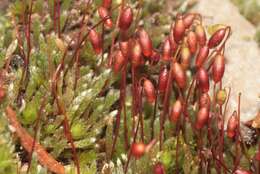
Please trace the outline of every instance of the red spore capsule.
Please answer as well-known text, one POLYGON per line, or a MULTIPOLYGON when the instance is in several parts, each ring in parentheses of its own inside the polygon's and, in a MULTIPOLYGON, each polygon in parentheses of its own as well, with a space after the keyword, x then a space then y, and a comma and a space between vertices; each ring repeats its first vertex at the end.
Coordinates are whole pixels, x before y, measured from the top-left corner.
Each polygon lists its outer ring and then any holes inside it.
POLYGON ((196 120, 196 129, 201 129, 207 124, 209 117, 209 109, 207 107, 203 107, 199 109, 196 120))
POLYGON ((218 46, 221 42, 225 36, 226 30, 225 28, 220 28, 222 29, 217 30, 211 37, 208 42, 208 47, 211 48, 218 46))
POLYGON ((182 111, 182 104, 180 100, 176 100, 171 109, 170 120, 171 122, 176 123, 179 119, 181 115, 182 111))
POLYGON ((143 29, 139 29, 138 33, 140 45, 141 45, 142 51, 144 56, 148 57, 152 55, 153 48, 151 39, 147 32, 143 29))
POLYGON ((174 30, 173 34, 174 36, 175 42, 178 43, 183 39, 185 32, 185 26, 183 21, 184 20, 180 18, 176 20, 173 30, 174 30))
POLYGON ((212 67, 212 73, 214 82, 217 83, 221 80, 224 74, 225 68, 225 59, 223 55, 221 54, 217 54, 214 59, 214 61, 212 67))
POLYGON ((200 46, 204 46, 206 43, 206 36, 204 28, 202 25, 197 25, 195 29, 195 34, 196 32, 198 42, 200 46))
POLYGON ((98 33, 93 29, 92 28, 89 32, 89 36, 88 37, 94 50, 96 54, 100 54, 102 51, 102 39, 99 33, 98 33))
POLYGON ((197 73, 197 77, 199 89, 204 93, 208 92, 209 90, 209 77, 207 71, 203 68, 199 68, 198 72, 197 73))
POLYGON ((173 65, 172 74, 173 72, 173 78, 175 79, 178 86, 183 89, 184 87, 185 89, 186 83, 186 76, 185 72, 179 63, 175 62, 173 65))
POLYGON ((104 20, 104 24, 106 28, 111 29, 113 27, 113 23, 109 14, 108 10, 104 7, 103 8, 102 6, 98 8, 98 12, 101 19, 104 20))
POLYGON ((120 16, 119 23, 119 27, 120 29, 125 31, 126 30, 131 26, 133 19, 133 12, 131 8, 132 7, 125 7, 122 12, 120 16))
POLYGON ((208 57, 209 51, 209 50, 208 46, 204 46, 200 48, 197 56, 195 62, 196 67, 198 68, 202 66, 204 64, 208 57))

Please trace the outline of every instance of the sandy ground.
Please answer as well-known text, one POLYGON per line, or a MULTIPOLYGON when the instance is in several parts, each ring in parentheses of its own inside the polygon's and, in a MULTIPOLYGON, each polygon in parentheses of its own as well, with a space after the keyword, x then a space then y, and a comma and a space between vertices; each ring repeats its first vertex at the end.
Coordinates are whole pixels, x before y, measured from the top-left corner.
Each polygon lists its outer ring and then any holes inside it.
POLYGON ((199 3, 191 10, 198 12, 202 14, 206 25, 221 23, 232 26, 232 35, 230 39, 227 44, 226 51, 227 64, 226 68, 225 77, 223 81, 223 86, 232 87, 230 102, 228 107, 229 113, 228 115, 237 108, 237 103, 238 93, 241 92, 242 94, 241 113, 241 121, 249 120, 255 116, 260 109, 260 52, 259 48, 256 42, 252 39, 255 33, 255 29, 253 25, 247 21, 244 17, 240 15, 238 9, 228 0, 199 0, 199 3))

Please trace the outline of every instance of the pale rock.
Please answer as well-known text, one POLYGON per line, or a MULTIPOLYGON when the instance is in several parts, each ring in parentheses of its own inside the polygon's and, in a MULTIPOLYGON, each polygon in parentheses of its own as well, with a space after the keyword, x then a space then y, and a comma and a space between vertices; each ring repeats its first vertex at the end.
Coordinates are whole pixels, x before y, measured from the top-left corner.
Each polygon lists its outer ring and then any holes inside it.
POLYGON ((250 23, 242 16, 241 16, 237 7, 232 4, 229 0, 199 0, 196 6, 191 10, 199 13, 203 15, 203 21, 205 25, 220 24, 224 24, 228 25, 232 27, 232 34, 227 43, 225 55, 227 59, 226 69, 223 81, 223 87, 230 87, 232 88, 230 101, 228 107, 228 111, 227 116, 231 115, 233 110, 237 109, 237 105, 238 95, 240 91, 242 93, 241 102, 241 121, 244 121, 252 119, 260 109, 260 51, 256 43, 253 39, 256 30, 254 26, 250 23))

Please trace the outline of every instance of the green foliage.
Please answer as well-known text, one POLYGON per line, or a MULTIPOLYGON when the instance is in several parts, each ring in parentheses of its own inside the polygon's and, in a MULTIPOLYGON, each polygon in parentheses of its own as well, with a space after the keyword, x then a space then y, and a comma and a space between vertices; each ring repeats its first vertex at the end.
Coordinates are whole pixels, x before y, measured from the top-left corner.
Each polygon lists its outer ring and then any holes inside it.
MULTIPOLYGON (((99 22, 100 18, 96 10, 102 2, 101 0, 95 1, 86 9, 86 1, 79 1, 65 0, 61 1, 61 13, 60 19, 61 37, 59 38, 57 29, 54 25, 54 0, 40 0, 33 1, 31 30, 30 34, 32 50, 29 50, 27 41, 28 37, 25 32, 23 17, 28 15, 32 0, 27 0, 23 2, 17 0, 10 5, 7 16, 0 16, 0 66, 4 67, 5 63, 10 59, 10 64, 6 78, 2 85, 7 89, 7 96, 0 109, 0 173, 11 174, 16 174, 16 167, 25 167, 24 161, 28 160, 23 156, 17 154, 25 151, 21 146, 17 137, 8 123, 4 111, 7 104, 12 106, 17 113, 18 118, 22 126, 33 137, 37 134, 36 139, 43 147, 47 149, 49 154, 65 166, 66 174, 76 174, 76 168, 73 161, 72 148, 65 135, 68 133, 64 131, 64 121, 67 116, 71 134, 75 145, 80 164, 81 173, 86 174, 102 173, 107 174, 123 174, 130 147, 125 147, 133 142, 133 119, 141 118, 141 114, 133 115, 133 98, 131 94, 132 87, 129 73, 126 78, 127 83, 126 88, 125 110, 122 110, 117 144, 112 159, 110 159, 115 132, 115 122, 120 102, 120 88, 122 76, 116 74, 106 65, 113 35, 119 40, 125 36, 119 36, 119 30, 105 30, 103 47, 105 55, 96 55, 88 39, 78 49, 77 44, 80 40, 79 33, 81 30, 81 38, 87 34, 87 28, 99 22), (90 19, 79 29, 81 19, 84 14, 90 19), (24 61, 29 58, 28 69, 24 61), (75 44, 69 45, 71 38, 75 44), (129 144, 125 144, 127 135, 129 144)), ((142 158, 129 160, 128 174, 141 173, 151 173, 153 166, 158 162, 162 163, 168 173, 174 173, 178 166, 179 173, 188 174, 198 173, 200 165, 198 139, 201 139, 205 146, 203 153, 211 150, 207 141, 207 128, 201 130, 205 135, 199 136, 198 131, 194 131, 190 123, 181 128, 180 135, 176 134, 178 126, 169 122, 166 117, 165 121, 163 150, 160 150, 158 141, 142 158)), ((173 15, 165 11, 165 1, 139 1, 129 1, 129 5, 133 8, 135 17, 140 7, 140 13, 136 21, 136 25, 143 25, 151 37, 155 49, 159 50, 163 37, 168 34, 173 15)), ((144 143, 149 144, 152 139, 151 126, 154 120, 154 137, 160 137, 160 120, 163 110, 162 98, 159 98, 155 114, 154 105, 141 100, 142 106, 143 128, 145 136, 144 143)), ((225 139, 225 149, 224 162, 229 166, 233 166, 233 157, 236 152, 235 146, 230 146, 233 140, 225 139)), ((140 70, 140 76, 146 75, 153 80, 157 79, 159 70, 163 63, 147 67, 146 63, 140 70)), ((35 151, 32 156, 30 174, 48 174, 47 169, 39 165, 35 151)), ((246 168, 251 165, 248 160, 246 154, 253 158, 257 150, 256 146, 250 146, 241 156, 241 167, 246 168)), ((198 105, 192 104, 187 107, 191 122, 195 122, 198 105)), ((188 1, 176 1, 174 9, 185 12, 189 6, 188 1)), ((111 20, 116 21, 119 10, 113 10, 111 20)), ((128 32, 129 36, 135 35, 134 23, 128 32)), ((175 102, 178 95, 170 95, 170 103, 175 102)), ((212 132, 217 133, 216 119, 213 119, 214 125, 212 132)), ((192 79, 193 71, 189 71, 188 84, 192 79)), ((113 8, 118 5, 119 1, 113 1, 113 8)), ((102 32, 102 26, 97 26, 97 31, 102 32)), ((211 159, 210 155, 206 154, 204 158, 211 159)), ((194 103, 198 95, 194 94, 194 103)), ((140 141, 139 133, 136 141, 140 141)), ((173 85, 174 92, 178 89, 173 85)), ((216 173, 214 168, 211 173, 216 173)), ((117 43, 114 48, 118 49, 117 43)))

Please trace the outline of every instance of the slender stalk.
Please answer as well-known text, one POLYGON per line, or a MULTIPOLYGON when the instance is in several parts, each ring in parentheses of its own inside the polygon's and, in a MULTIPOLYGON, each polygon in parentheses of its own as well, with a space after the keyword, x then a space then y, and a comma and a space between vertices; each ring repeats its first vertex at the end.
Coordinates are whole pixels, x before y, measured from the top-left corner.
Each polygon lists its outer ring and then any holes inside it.
POLYGON ((29 6, 29 13, 27 16, 27 20, 25 17, 26 15, 24 14, 24 20, 23 22, 25 30, 24 32, 25 34, 27 45, 27 55, 25 56, 24 63, 24 67, 22 72, 22 76, 20 81, 19 84, 18 94, 16 99, 17 103, 20 99, 20 95, 21 97, 24 92, 25 92, 28 85, 29 79, 29 70, 31 47, 31 23, 32 23, 31 19, 33 4, 33 0, 31 0, 29 6))
MULTIPOLYGON (((76 48, 78 48, 76 52, 75 51, 76 57, 75 63, 76 67, 75 74, 74 91, 77 87, 77 82, 80 77, 79 78, 80 74, 80 64, 79 66, 80 58, 80 40, 81 40, 84 27, 84 22, 86 18, 86 14, 85 12, 80 23, 80 30, 78 34, 77 44, 76 48)), ((87 1, 86 8, 87 10, 90 4, 90 1, 87 1)), ((103 52, 102 50, 102 54, 103 56, 103 52)), ((87 21, 86 22, 87 24, 87 21)))
MULTIPOLYGON (((224 124, 227 108, 227 107, 230 97, 231 92, 231 88, 229 88, 226 102, 224 108, 223 119, 222 117, 223 123, 221 129, 221 136, 220 140, 221 138, 220 142, 221 140, 220 147, 220 152, 219 157, 220 155, 220 160, 223 164, 224 160, 224 124)), ((224 170, 224 173, 226 174, 226 170, 224 170)))
MULTIPOLYGON (((16 113, 10 106, 7 106, 5 112, 11 126, 12 125, 15 129, 16 130, 15 132, 17 136, 20 140, 21 144, 27 152, 31 153, 32 148, 33 144, 33 139, 30 135, 21 125, 17 118, 16 113)), ((45 150, 43 146, 42 146, 37 142, 35 142, 35 150, 37 158, 37 159, 41 165, 45 166, 48 170, 54 173, 61 174, 65 174, 65 171, 64 166, 63 166, 58 162, 45 150)))
POLYGON ((160 125, 159 142, 159 149, 162 150, 162 146, 163 140, 164 129, 165 115, 167 114, 169 105, 169 98, 171 93, 172 79, 172 73, 173 63, 175 62, 180 49, 180 47, 179 45, 176 51, 172 61, 170 65, 170 69, 169 74, 167 81, 167 83, 164 97, 163 106, 163 111, 160 116, 160 125))
POLYGON ((61 37, 60 24, 60 19, 61 11, 60 4, 60 0, 57 0, 56 4, 57 2, 57 23, 58 37, 60 38, 61 37))
POLYGON ((178 174, 179 172, 179 166, 178 159, 179 153, 179 149, 180 141, 179 143, 180 139, 179 141, 180 131, 180 123, 178 119, 176 126, 177 137, 175 138, 177 138, 176 147, 176 160, 175 158, 176 162, 175 160, 176 166, 176 173, 178 174))
MULTIPOLYGON (((130 147, 130 151, 129 149, 127 160, 124 167, 124 173, 126 174, 128 169, 129 163, 131 159, 132 155, 132 150, 130 147)), ((133 139, 133 141, 131 145, 131 148, 132 146, 136 141, 137 136, 140 122, 140 119, 138 119, 137 125, 133 139)))
POLYGON ((113 140, 113 142, 112 146, 110 159, 112 159, 114 151, 115 151, 115 148, 119 134, 120 126, 121 114, 123 106, 124 108, 125 100, 125 92, 126 84, 125 86, 126 82, 126 66, 125 64, 123 71, 122 78, 121 76, 120 89, 120 97, 119 101, 120 103, 117 115, 116 117, 115 132, 113 140))
POLYGON ((132 110, 131 108, 132 112, 132 135, 134 135, 135 123, 135 117, 137 113, 136 112, 136 90, 135 75, 136 77, 135 72, 135 67, 132 66, 131 68, 131 72, 132 86, 132 110))
POLYGON ((43 111, 44 107, 46 104, 46 97, 44 97, 41 104, 39 111, 38 111, 35 125, 34 130, 33 142, 30 153, 29 154, 29 160, 28 160, 29 162, 28 163, 27 174, 29 174, 30 168, 31 166, 32 156, 35 149, 36 140, 39 129, 39 127, 41 115, 43 111))
POLYGON ((154 125, 156 117, 157 102, 159 101, 157 101, 159 97, 158 98, 158 94, 159 96, 158 87, 155 92, 155 102, 154 106, 153 115, 151 121, 151 125, 150 123, 151 127, 151 140, 154 139, 154 125))
POLYGON ((121 102, 123 102, 123 106, 124 120, 124 130, 125 146, 126 151, 129 147, 128 131, 127 122, 126 106, 125 100, 126 92, 126 76, 127 70, 126 66, 128 65, 125 65, 122 71, 123 71, 123 73, 122 77, 124 80, 123 88, 124 90, 124 100, 121 102))
POLYGON ((141 87, 141 91, 139 92, 138 90, 139 95, 138 93, 139 100, 138 104, 139 110, 138 108, 139 112, 140 122, 140 126, 141 130, 140 131, 140 136, 143 143, 144 141, 144 122, 142 112, 142 99, 143 91, 143 87, 141 87))
POLYGON ((239 93, 238 100, 238 115, 237 113, 238 121, 238 126, 236 130, 236 150, 235 163, 233 171, 235 171, 238 167, 240 163, 240 156, 241 158, 240 148, 241 142, 239 134, 240 136, 240 105, 241 97, 241 93, 239 93))
POLYGON ((54 2, 53 11, 53 28, 56 33, 56 24, 57 26, 56 22, 57 24, 56 19, 57 19, 56 14, 57 16, 56 11, 56 4, 57 4, 56 0, 52 1, 54 2))
MULTIPOLYGON (((114 50, 115 41, 116 37, 116 34, 118 30, 118 27, 121 14, 124 8, 125 1, 123 0, 122 1, 122 2, 120 6, 121 6, 118 16, 117 16, 115 28, 112 34, 111 46, 110 49, 109 53, 108 66, 111 66, 113 61, 113 57, 112 54, 114 50)), ((119 33, 121 32, 119 29, 119 33)))
POLYGON ((71 146, 72 150, 73 157, 75 165, 77 170, 77 174, 80 174, 80 164, 77 154, 76 149, 73 138, 72 139, 72 134, 71 134, 69 122, 68 117, 66 113, 65 109, 62 103, 60 102, 59 97, 56 97, 56 102, 60 113, 64 116, 63 125, 64 129, 64 133, 71 146))

